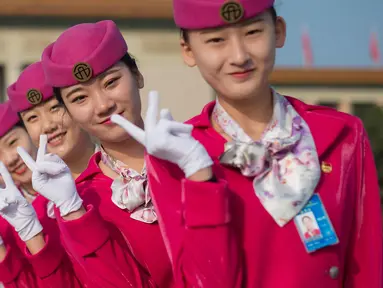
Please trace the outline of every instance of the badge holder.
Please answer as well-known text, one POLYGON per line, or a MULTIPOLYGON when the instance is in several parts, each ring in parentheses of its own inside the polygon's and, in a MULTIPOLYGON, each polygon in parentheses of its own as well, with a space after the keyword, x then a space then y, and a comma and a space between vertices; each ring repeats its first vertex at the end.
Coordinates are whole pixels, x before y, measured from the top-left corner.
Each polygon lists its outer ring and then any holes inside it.
POLYGON ((306 205, 296 217, 295 215, 294 221, 301 239, 304 245, 307 252, 311 253, 325 247, 335 245, 339 243, 339 240, 334 229, 323 204, 319 195, 315 193, 306 205))

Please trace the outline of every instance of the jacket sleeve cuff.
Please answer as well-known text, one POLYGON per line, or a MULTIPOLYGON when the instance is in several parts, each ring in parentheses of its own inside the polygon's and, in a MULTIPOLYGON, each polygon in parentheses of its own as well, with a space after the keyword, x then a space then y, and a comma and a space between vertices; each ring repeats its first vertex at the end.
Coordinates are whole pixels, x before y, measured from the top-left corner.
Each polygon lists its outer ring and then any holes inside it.
POLYGON ((186 179, 182 179, 182 194, 183 216, 186 227, 194 228, 208 226, 214 226, 229 224, 230 219, 227 182, 224 180, 219 180, 216 182, 197 182, 186 179))
POLYGON ((51 240, 48 235, 45 238, 45 246, 37 254, 31 255, 26 246, 24 252, 27 258, 32 265, 34 270, 38 277, 43 278, 48 276, 58 269, 63 259, 64 250, 60 243, 56 241, 51 240))
POLYGON ((91 254, 97 251, 109 238, 109 231, 105 222, 102 218, 97 209, 92 205, 87 206, 87 212, 80 218, 75 220, 67 221, 60 219, 60 224, 62 227, 62 234, 66 243, 68 243, 75 252, 83 257, 91 254))
POLYGON ((13 281, 18 276, 22 269, 23 265, 21 258, 16 255, 12 252, 12 248, 8 245, 6 247, 7 253, 4 259, 0 263, 0 281, 4 283, 8 283, 13 281))

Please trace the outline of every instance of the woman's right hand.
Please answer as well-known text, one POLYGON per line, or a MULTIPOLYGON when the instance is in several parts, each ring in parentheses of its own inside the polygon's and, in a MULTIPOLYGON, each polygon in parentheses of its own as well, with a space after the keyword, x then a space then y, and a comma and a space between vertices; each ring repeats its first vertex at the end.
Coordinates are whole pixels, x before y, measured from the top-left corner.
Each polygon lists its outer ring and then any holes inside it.
POLYGON ((21 147, 18 147, 17 150, 20 156, 32 172, 32 185, 35 190, 43 196, 54 203, 59 210, 62 217, 79 210, 82 208, 82 200, 78 194, 74 180, 68 167, 60 157, 54 154, 46 154, 47 140, 47 135, 41 135, 36 161, 21 147))
POLYGON ((42 227, 33 208, 22 195, 18 188, 14 183, 10 174, 2 162, 0 162, 0 174, 4 180, 5 188, 0 188, 0 214, 18 233, 21 239, 26 242, 34 237, 42 231, 42 227))
POLYGON ((111 121, 119 125, 131 136, 145 147, 148 154, 175 164, 182 170, 187 178, 196 181, 204 181, 212 178, 212 168, 213 162, 203 145, 192 136, 191 132, 194 126, 175 121, 171 115, 169 110, 163 109, 160 113, 160 119, 157 121, 159 98, 157 91, 150 91, 148 99, 148 106, 145 121, 145 131, 119 115, 112 115, 111 121), (200 179, 196 179, 198 174, 200 179))

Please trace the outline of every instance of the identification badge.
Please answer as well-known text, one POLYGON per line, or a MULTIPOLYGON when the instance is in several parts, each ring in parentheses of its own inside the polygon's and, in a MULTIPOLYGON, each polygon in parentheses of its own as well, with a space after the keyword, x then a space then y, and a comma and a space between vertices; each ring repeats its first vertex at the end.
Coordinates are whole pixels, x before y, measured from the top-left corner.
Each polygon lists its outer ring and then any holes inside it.
POLYGON ((339 243, 339 240, 333 227, 323 204, 318 194, 314 194, 304 208, 295 216, 294 221, 302 241, 304 244, 305 248, 308 253, 311 253, 324 247, 334 245, 339 243))

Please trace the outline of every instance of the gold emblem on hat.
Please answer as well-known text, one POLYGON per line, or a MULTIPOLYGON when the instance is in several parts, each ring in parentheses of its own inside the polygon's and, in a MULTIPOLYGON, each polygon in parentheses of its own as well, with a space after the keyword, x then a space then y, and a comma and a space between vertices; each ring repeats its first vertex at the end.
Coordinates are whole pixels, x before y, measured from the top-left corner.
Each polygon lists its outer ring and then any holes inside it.
POLYGON ((242 18, 244 14, 244 9, 241 3, 234 1, 226 1, 222 6, 220 10, 220 13, 221 17, 226 23, 231 24, 235 23, 242 19, 242 18))
POLYGON ((41 103, 43 96, 42 98, 42 94, 39 90, 35 89, 30 89, 27 93, 27 99, 29 103, 33 105, 37 105, 37 104, 41 103))
POLYGON ((326 162, 322 162, 321 166, 321 170, 325 173, 331 173, 332 171, 332 166, 331 164, 326 162))
POLYGON ((72 71, 74 78, 79 82, 85 82, 91 79, 93 73, 92 69, 90 65, 84 62, 80 62, 80 63, 75 64, 72 71))

